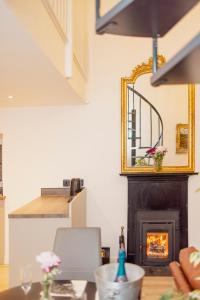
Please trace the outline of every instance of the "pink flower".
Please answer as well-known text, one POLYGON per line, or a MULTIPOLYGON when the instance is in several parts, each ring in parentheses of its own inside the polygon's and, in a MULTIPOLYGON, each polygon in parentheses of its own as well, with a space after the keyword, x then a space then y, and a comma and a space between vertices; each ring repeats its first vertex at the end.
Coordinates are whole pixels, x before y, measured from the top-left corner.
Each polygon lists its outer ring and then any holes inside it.
POLYGON ((166 148, 162 146, 157 146, 159 147, 153 147, 147 150, 146 152, 148 156, 146 157, 151 157, 155 159, 158 159, 163 158, 167 151, 167 149, 166 148))
POLYGON ((153 147, 149 149, 145 152, 150 155, 154 155, 156 151, 156 149, 157 148, 153 147))
POLYGON ((49 251, 40 253, 40 255, 36 256, 36 261, 40 263, 41 264, 41 268, 43 271, 47 273, 52 271, 51 270, 55 267, 58 267, 61 262, 60 258, 53 253, 54 252, 47 252, 49 251))

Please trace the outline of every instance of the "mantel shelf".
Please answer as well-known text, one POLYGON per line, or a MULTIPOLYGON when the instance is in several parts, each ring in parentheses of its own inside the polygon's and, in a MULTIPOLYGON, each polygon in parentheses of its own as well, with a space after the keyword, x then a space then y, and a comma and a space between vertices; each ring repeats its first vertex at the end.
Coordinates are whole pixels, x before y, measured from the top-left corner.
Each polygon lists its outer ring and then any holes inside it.
POLYGON ((170 84, 183 84, 196 83, 200 83, 200 70, 198 64, 200 60, 200 32, 180 51, 168 62, 155 73, 151 78, 151 84, 154 86, 165 84, 165 85, 170 84))
POLYGON ((169 176, 167 177, 171 176, 169 177, 185 176, 187 177, 193 175, 198 175, 198 173, 196 172, 188 172, 182 173, 184 172, 176 173, 165 173, 159 172, 155 172, 153 173, 120 173, 120 176, 133 177, 164 177, 169 176))
POLYGON ((161 37, 165 35, 191 8, 198 3, 198 0, 169 0, 165 1, 161 0, 122 0, 116 5, 107 13, 101 17, 97 17, 96 24, 96 32, 100 34, 106 33, 129 36, 151 37, 155 37, 157 35, 161 37))

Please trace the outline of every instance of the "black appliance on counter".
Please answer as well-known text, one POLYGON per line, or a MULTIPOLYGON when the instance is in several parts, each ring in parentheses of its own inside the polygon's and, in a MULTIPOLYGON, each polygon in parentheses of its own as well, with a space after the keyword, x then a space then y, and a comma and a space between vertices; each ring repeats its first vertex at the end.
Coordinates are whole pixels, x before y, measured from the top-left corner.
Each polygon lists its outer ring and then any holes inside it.
POLYGON ((82 187, 83 187, 83 180, 79 178, 73 178, 71 179, 70 192, 70 196, 74 196, 76 193, 80 192, 82 187))

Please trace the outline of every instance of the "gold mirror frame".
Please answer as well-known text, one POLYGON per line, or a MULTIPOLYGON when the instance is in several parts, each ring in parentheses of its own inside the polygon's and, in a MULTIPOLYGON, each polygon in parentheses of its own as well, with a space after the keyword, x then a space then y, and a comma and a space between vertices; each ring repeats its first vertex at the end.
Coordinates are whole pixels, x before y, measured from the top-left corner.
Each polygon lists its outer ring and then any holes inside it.
MULTIPOLYGON (((121 78, 121 174, 144 173, 155 173, 153 166, 134 166, 129 167, 127 163, 127 117, 126 113, 127 111, 127 85, 135 83, 138 77, 144 74, 152 73, 152 65, 153 61, 151 57, 147 63, 143 63, 135 68, 132 72, 130 77, 125 77, 121 78)), ((188 165, 184 166, 163 166, 161 171, 159 173, 194 173, 195 163, 194 153, 195 143, 195 85, 189 83, 188 88, 188 149, 188 165)), ((165 57, 159 54, 158 59, 158 67, 165 63, 165 57)))

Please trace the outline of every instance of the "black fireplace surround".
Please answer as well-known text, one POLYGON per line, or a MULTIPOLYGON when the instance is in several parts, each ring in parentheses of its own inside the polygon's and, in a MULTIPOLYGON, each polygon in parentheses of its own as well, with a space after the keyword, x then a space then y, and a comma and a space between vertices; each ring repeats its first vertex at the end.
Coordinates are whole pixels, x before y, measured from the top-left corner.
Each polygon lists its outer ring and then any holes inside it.
POLYGON ((188 178, 190 174, 170 174, 157 173, 153 174, 143 174, 139 175, 131 174, 127 174, 128 182, 128 219, 127 242, 127 261, 133 263, 141 265, 146 271, 146 275, 168 275, 169 271, 168 266, 171 260, 178 260, 178 254, 180 249, 188 246, 188 178), (152 257, 147 255, 147 246, 146 241, 148 232, 159 233, 163 232, 165 236, 168 236, 168 253, 167 257, 152 257))

